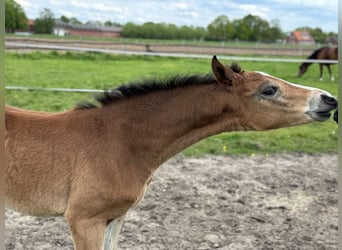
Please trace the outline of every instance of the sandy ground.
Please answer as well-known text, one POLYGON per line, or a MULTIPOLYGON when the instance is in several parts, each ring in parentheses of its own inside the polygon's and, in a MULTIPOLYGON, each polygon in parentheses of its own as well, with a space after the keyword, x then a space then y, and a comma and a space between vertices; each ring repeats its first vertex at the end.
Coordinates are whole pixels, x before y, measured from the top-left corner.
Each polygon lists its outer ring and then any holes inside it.
MULTIPOLYGON (((119 239, 119 249, 145 250, 149 249, 193 249, 268 250, 272 249, 309 250, 337 249, 338 222, 337 199, 337 154, 318 155, 282 154, 283 155, 244 157, 218 157, 186 158, 177 156, 162 166, 156 173, 143 201, 135 208, 129 212, 119 239)), ((6 249, 33 249, 38 250, 73 249, 72 244, 64 218, 38 218, 25 216, 6 210, 6 249)))

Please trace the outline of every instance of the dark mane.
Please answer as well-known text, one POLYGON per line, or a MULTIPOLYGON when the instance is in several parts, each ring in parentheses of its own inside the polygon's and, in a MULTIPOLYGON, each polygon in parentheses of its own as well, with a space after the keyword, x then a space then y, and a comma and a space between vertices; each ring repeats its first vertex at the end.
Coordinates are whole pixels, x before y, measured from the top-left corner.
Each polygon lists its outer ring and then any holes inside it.
MULTIPOLYGON (((192 75, 182 76, 178 75, 170 77, 164 78, 154 78, 142 80, 141 82, 133 82, 105 92, 96 96, 96 99, 102 106, 124 99, 142 95, 153 92, 164 90, 169 90, 174 88, 187 86, 199 84, 210 84, 216 82, 216 77, 211 73, 203 75, 192 75)), ((99 107, 92 103, 87 102, 83 102, 76 105, 76 109, 86 109, 99 107)), ((234 72, 239 73, 243 72, 238 64, 232 64, 231 68, 234 72)))
POLYGON ((243 73, 244 72, 241 68, 237 63, 232 63, 230 67, 233 71, 233 72, 238 73, 243 73))
MULTIPOLYGON (((161 79, 156 78, 146 79, 140 82, 133 82, 105 92, 100 94, 96 96, 96 100, 103 106, 123 99, 130 98, 141 95, 162 90, 168 90, 180 87, 188 86, 198 84, 210 84, 216 82, 216 80, 212 73, 204 75, 199 75, 179 76, 179 75, 161 79)), ((77 104, 76 109, 85 109, 94 108, 98 107, 95 104, 87 102, 77 104)))

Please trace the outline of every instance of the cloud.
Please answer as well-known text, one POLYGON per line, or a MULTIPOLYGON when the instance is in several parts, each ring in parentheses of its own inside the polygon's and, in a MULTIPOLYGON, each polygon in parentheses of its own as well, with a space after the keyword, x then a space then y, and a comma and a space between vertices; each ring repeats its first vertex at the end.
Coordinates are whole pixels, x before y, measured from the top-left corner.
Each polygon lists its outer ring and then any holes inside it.
POLYGON ((31 8, 32 7, 32 3, 31 5, 30 1, 26 0, 16 0, 17 3, 21 6, 22 6, 22 8, 26 9, 27 8, 31 8))
POLYGON ((257 15, 263 18, 267 18, 269 15, 271 11, 270 8, 262 6, 260 6, 253 4, 242 4, 242 5, 238 7, 245 13, 251 14, 253 15, 257 15))
POLYGON ((338 0, 328 0, 330 1, 324 0, 309 0, 311 1, 305 0, 275 0, 274 2, 283 4, 292 5, 297 5, 315 7, 336 8, 338 3, 338 0))
POLYGON ((166 9, 173 10, 187 10, 191 9, 191 5, 185 2, 173 2, 170 4, 166 5, 166 9))

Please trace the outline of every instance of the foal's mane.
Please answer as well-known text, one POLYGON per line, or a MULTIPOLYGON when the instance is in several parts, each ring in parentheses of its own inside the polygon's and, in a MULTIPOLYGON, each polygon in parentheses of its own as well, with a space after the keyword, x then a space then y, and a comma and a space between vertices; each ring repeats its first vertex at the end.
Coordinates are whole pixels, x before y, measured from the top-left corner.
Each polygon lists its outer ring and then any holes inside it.
MULTIPOLYGON (((216 82, 216 77, 211 73, 203 75, 184 75, 186 76, 179 75, 163 78, 148 78, 143 80, 139 82, 132 82, 114 89, 106 91, 96 96, 96 100, 103 106, 120 100, 142 95, 158 91, 165 90, 170 90, 175 88, 196 85, 207 84, 211 84, 216 82)), ((86 109, 95 108, 99 107, 95 104, 90 102, 84 102, 77 104, 75 109, 86 109)), ((234 62, 230 67, 233 71, 237 73, 241 73, 242 71, 239 65, 234 62)))

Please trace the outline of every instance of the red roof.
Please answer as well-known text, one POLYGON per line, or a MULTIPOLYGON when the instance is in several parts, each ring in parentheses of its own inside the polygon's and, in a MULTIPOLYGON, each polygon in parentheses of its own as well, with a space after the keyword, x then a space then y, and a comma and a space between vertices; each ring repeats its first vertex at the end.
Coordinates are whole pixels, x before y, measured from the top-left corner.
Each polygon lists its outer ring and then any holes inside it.
POLYGON ((315 42, 310 33, 307 31, 306 30, 300 31, 296 30, 298 31, 293 31, 287 39, 288 42, 293 43, 299 43, 314 44, 315 42))
POLYGON ((309 32, 305 31, 293 31, 293 33, 292 31, 293 35, 297 41, 313 41, 313 39, 309 32))

